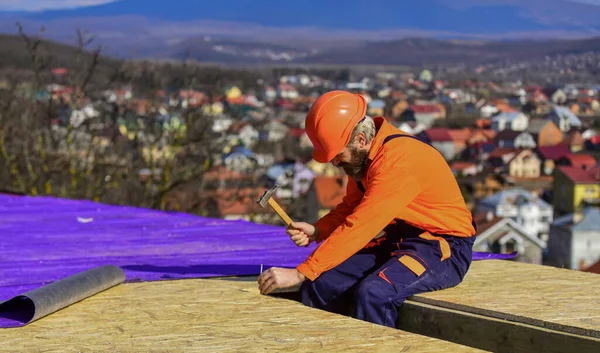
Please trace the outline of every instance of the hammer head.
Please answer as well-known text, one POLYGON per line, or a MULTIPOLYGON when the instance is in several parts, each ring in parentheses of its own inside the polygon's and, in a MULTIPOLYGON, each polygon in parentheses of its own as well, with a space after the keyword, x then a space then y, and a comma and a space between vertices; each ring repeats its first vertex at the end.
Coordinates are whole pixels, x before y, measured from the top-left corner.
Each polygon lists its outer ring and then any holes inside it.
POLYGON ((274 194, 279 185, 275 184, 277 185, 274 186, 270 189, 265 191, 261 197, 257 200, 257 203, 260 204, 261 207, 266 207, 267 204, 269 200, 274 194))

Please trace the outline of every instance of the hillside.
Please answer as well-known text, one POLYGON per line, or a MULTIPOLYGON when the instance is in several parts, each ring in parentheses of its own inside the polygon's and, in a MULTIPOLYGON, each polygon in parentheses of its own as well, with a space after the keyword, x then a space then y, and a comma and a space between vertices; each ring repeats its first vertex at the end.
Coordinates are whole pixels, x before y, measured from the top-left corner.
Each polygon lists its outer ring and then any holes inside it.
POLYGON ((331 63, 344 64, 365 64, 402 65, 417 66, 431 64, 444 65, 470 64, 470 65, 543 60, 547 56, 578 54, 589 52, 595 52, 600 53, 600 37, 588 39, 576 40, 551 40, 535 41, 531 40, 515 41, 450 41, 431 39, 416 38, 393 41, 367 43, 359 48, 343 49, 321 53, 298 61, 307 62, 331 63))
MULTIPOLYGON (((457 41, 417 38, 412 38, 393 41, 339 43, 330 47, 311 49, 309 44, 303 43, 286 45, 261 42, 248 42, 199 38, 193 38, 168 46, 159 45, 149 46, 140 54, 149 59, 182 60, 186 58, 192 58, 199 61, 235 65, 282 64, 335 64, 358 65, 398 65, 411 66, 434 65, 451 66, 455 65, 504 64, 533 61, 542 61, 547 57, 574 55, 592 52, 600 53, 600 37, 577 40, 511 41, 457 41)), ((0 67, 32 68, 23 41, 19 37, 10 35, 0 35, 0 67)), ((45 41, 42 49, 53 55, 53 66, 69 66, 76 54, 76 47, 49 41, 45 41)), ((114 59, 103 57, 102 65, 109 66, 114 64, 114 59)))
MULTIPOLYGON (((14 35, 0 35, 0 67, 5 68, 10 67, 18 69, 32 69, 33 67, 25 42, 21 37, 14 35)), ((43 40, 39 48, 40 53, 46 56, 50 57, 51 67, 68 67, 72 65, 77 55, 77 48, 74 46, 47 40, 43 40)), ((103 56, 100 61, 101 65, 105 68, 116 64, 115 60, 103 56)), ((85 59, 91 59, 91 53, 84 52, 85 59)))

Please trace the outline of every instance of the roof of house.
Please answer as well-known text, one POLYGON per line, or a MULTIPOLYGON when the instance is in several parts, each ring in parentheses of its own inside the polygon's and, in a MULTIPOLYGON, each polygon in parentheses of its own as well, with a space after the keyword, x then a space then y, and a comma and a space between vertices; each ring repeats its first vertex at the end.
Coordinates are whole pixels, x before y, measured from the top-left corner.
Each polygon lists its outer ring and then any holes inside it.
POLYGON ((504 218, 498 217, 492 212, 480 212, 473 215, 473 219, 476 225, 477 229, 477 233, 480 234, 484 232, 491 227, 499 222, 504 218))
POLYGON ((556 219, 552 224, 555 226, 569 227, 572 231, 591 231, 600 232, 600 210, 594 207, 588 207, 583 210, 583 217, 581 221, 575 223, 575 214, 573 213, 562 216, 556 219))
POLYGON ((489 157, 502 157, 508 154, 515 153, 519 152, 519 149, 513 148, 495 148, 489 155, 489 157))
POLYGON ((566 176, 572 181, 577 184, 593 184, 600 183, 600 166, 595 166, 586 170, 582 167, 570 166, 559 166, 558 169, 566 176))
POLYGON ((380 108, 384 108, 386 105, 385 101, 380 99, 375 99, 368 103, 368 107, 371 108, 375 109, 380 108))
POLYGON ((586 268, 586 272, 597 273, 595 274, 600 274, 600 261, 598 261, 587 269, 586 268))
POLYGON ((597 164, 596 160, 592 155, 586 154, 572 154, 564 156, 565 159, 569 160, 571 166, 576 167, 585 167, 583 166, 590 167, 591 167, 597 164))
POLYGON ((214 196, 220 215, 224 216, 231 215, 246 215, 252 213, 268 213, 271 211, 266 207, 262 207, 255 201, 262 195, 263 191, 256 188, 240 188, 238 189, 232 189, 220 192, 214 196))
POLYGON ((494 138, 494 140, 499 141, 503 140, 505 141, 509 140, 513 140, 523 133, 522 131, 515 131, 506 129, 506 130, 499 131, 494 138))
POLYGON ((327 177, 325 176, 316 176, 313 180, 313 184, 315 189, 320 207, 327 208, 333 208, 342 202, 346 192, 347 178, 346 176, 327 177))
POLYGON ((555 161, 561 158, 566 156, 571 155, 571 151, 569 147, 564 145, 559 145, 557 146, 541 146, 537 148, 538 153, 545 159, 549 159, 555 161))
POLYGON ((457 161, 453 163, 452 162, 451 169, 456 170, 463 170, 469 168, 474 167, 477 165, 473 162, 467 162, 461 161, 457 161))
POLYGON ((450 129, 449 128, 448 133, 453 141, 458 142, 465 142, 471 137, 472 133, 471 129, 467 128, 463 128, 465 129, 450 129))
POLYGON ((515 232, 519 233, 523 237, 527 239, 532 243, 537 245, 539 248, 543 249, 547 246, 544 242, 525 228, 510 218, 500 218, 498 221, 492 220, 489 227, 482 229, 478 226, 478 233, 476 243, 479 243, 487 239, 491 238, 490 240, 496 241, 510 233, 515 232))
POLYGON ((580 119, 572 112, 566 107, 555 105, 553 105, 552 109, 550 114, 556 115, 562 119, 566 119, 569 121, 570 125, 581 125, 582 123, 580 119))
POLYGON ((427 136, 431 142, 442 142, 453 141, 453 140, 449 132, 449 129, 445 128, 431 128, 424 131, 424 132, 427 136))
POLYGON ((442 112, 442 111, 439 105, 435 104, 414 104, 416 105, 411 105, 410 108, 414 113, 437 113, 442 112))
POLYGON ((532 203, 536 204, 541 207, 548 208, 553 207, 545 201, 538 197, 534 194, 527 190, 522 188, 509 188, 496 193, 486 198, 482 199, 479 203, 482 205, 494 208, 500 204, 509 204, 532 203))
POLYGON ((549 123, 554 123, 550 120, 540 119, 531 119, 528 126, 527 131, 531 133, 538 134, 539 134, 542 129, 549 123))
POLYGON ((494 116, 491 120, 493 121, 497 121, 506 119, 508 121, 512 121, 519 117, 519 116, 524 115, 522 112, 502 112, 494 116))

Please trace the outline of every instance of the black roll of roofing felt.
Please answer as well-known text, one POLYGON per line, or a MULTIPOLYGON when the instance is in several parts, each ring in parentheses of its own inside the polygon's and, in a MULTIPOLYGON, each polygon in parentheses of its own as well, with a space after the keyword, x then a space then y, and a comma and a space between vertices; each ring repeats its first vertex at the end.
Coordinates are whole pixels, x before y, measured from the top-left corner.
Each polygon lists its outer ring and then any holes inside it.
POLYGON ((124 282, 125 275, 122 269, 116 266, 111 265, 107 265, 85 271, 30 291, 6 301, 0 304, 0 316, 27 324, 53 313, 86 298, 124 282))

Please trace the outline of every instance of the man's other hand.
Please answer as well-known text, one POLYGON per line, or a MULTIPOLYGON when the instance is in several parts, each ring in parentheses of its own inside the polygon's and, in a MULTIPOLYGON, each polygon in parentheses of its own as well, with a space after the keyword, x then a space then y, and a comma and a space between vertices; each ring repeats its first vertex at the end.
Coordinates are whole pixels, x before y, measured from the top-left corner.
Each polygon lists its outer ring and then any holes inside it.
POLYGON ((267 295, 276 289, 283 289, 293 287, 301 283, 306 279, 304 275, 295 269, 272 267, 267 270, 260 275, 257 280, 261 294, 267 295))

